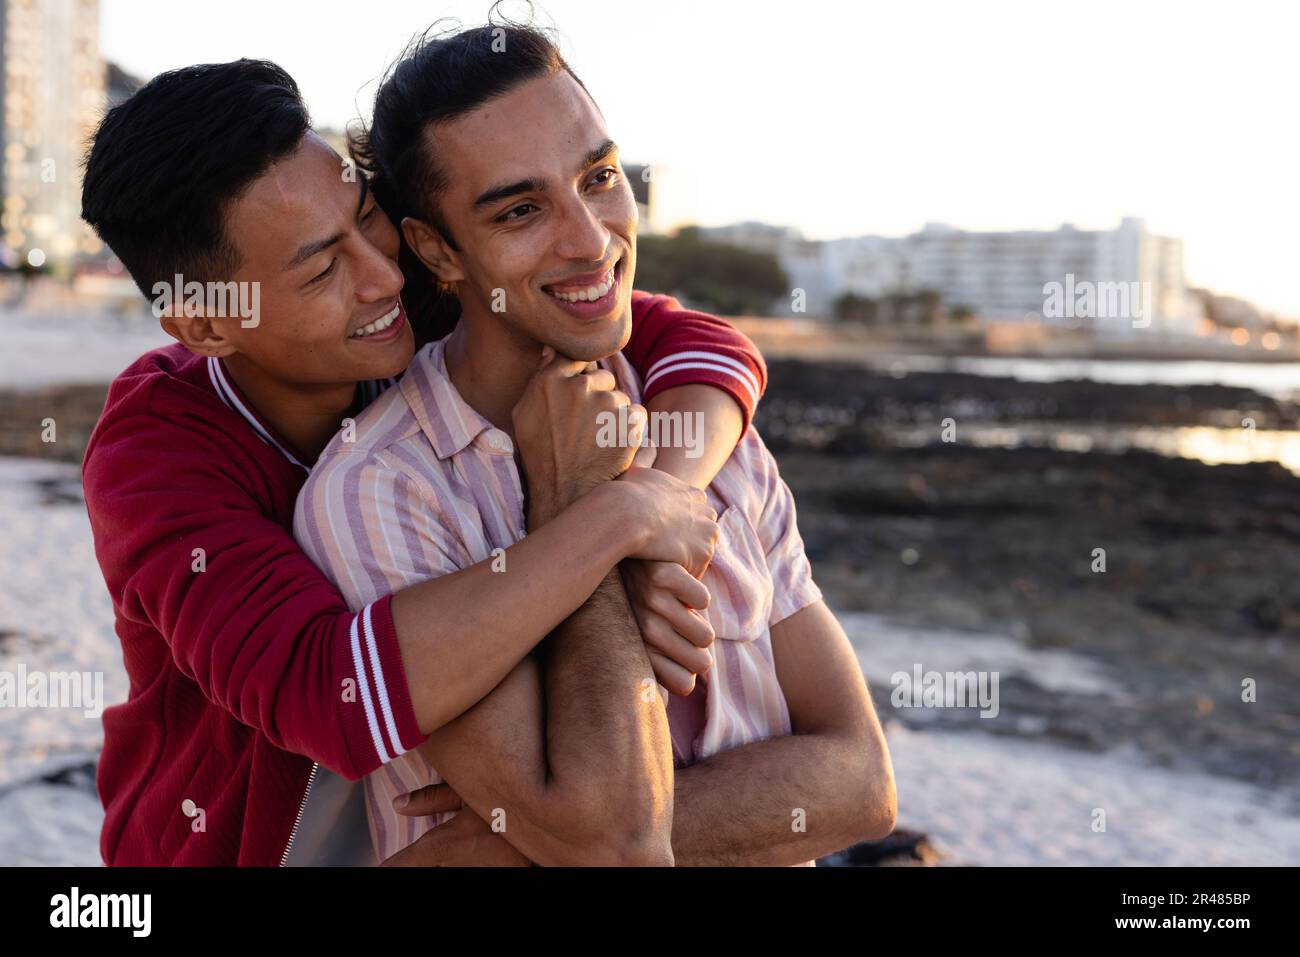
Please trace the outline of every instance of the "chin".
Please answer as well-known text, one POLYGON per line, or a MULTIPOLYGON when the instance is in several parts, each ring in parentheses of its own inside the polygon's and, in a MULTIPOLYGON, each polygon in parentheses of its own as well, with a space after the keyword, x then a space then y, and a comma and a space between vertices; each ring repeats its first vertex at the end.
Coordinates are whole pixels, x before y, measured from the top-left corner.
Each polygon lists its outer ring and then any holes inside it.
POLYGON ((549 343, 556 351, 573 359, 588 362, 601 360, 621 350, 630 338, 631 326, 630 308, 623 316, 611 319, 601 325, 599 330, 588 329, 564 336, 562 342, 558 337, 549 343))
POLYGON ((395 378, 406 370, 414 356, 415 336, 408 330, 400 339, 392 343, 383 356, 377 356, 369 371, 368 378, 380 379, 395 378))

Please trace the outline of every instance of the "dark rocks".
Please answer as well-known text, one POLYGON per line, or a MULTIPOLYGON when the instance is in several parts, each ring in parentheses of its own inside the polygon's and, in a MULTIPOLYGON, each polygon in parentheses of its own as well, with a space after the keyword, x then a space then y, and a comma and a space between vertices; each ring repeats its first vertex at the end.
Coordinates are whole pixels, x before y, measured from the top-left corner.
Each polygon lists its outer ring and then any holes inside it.
POLYGON ((30 392, 0 391, 0 455, 25 456, 80 463, 91 432, 103 408, 109 386, 105 384, 57 386, 30 392), (55 442, 43 441, 43 422, 53 418, 55 426, 55 442))
POLYGON ((64 767, 41 777, 41 781, 45 783, 70 787, 92 795, 96 795, 96 780, 97 762, 91 761, 85 763, 64 767))
POLYGON ((846 867, 899 866, 934 866, 942 862, 943 857, 933 846, 925 835, 918 832, 902 829, 898 829, 881 841, 861 843, 818 860, 817 866, 846 867))
POLYGON ((1041 421, 1161 426, 1180 425, 1242 426, 1243 419, 1252 419, 1258 429, 1294 428, 1300 421, 1300 407, 1245 388, 1214 385, 1122 385, 1084 380, 1032 382, 953 372, 915 372, 899 377, 847 363, 814 363, 790 359, 769 360, 769 387, 762 413, 800 425, 813 425, 839 436, 836 425, 932 423, 937 440, 941 420, 1019 423, 1041 421))
POLYGON ((1216 387, 1116 386, 1097 383, 1027 383, 959 375, 927 374, 896 377, 788 361, 772 363, 771 386, 756 423, 765 436, 768 420, 783 420, 773 447, 798 503, 800 527, 818 580, 837 609, 874 612, 907 624, 1019 636, 1027 645, 1072 651, 1106 664, 1119 677, 1122 705, 1108 696, 1054 692, 1008 682, 1002 689, 1002 708, 1010 720, 971 725, 959 713, 940 714, 938 727, 1040 737, 1094 752, 1130 743, 1161 765, 1201 770, 1269 785, 1300 780, 1300 479, 1278 464, 1211 465, 1144 451, 1072 452, 1050 447, 980 447, 939 441, 940 413, 956 401, 980 403, 982 415, 1012 423, 1020 413, 1131 424, 1220 424, 1244 411, 1275 428, 1295 424, 1295 408, 1245 390, 1216 387), (901 447, 889 439, 889 421, 921 421, 934 422, 934 439, 921 447, 901 447), (811 408, 821 409, 816 428, 803 428, 797 420, 811 408), (1257 701, 1243 702, 1243 680, 1257 682, 1257 701))

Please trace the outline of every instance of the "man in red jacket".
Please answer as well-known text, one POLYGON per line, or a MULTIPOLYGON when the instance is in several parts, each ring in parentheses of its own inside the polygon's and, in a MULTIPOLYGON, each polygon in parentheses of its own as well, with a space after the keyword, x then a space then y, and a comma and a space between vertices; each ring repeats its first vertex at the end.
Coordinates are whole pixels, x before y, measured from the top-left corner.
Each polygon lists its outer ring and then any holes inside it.
MULTIPOLYGON (((548 466, 528 473, 581 475, 595 487, 553 520, 506 551, 510 575, 496 575, 488 562, 379 598, 356 614, 299 548, 289 531, 296 496, 320 449, 407 366, 427 319, 403 311, 398 232, 358 178, 312 133, 295 82, 274 64, 243 60, 164 73, 104 118, 87 160, 82 214, 121 259, 178 344, 143 356, 114 382, 86 454, 83 477, 96 550, 111 595, 130 684, 128 701, 107 710, 98 785, 106 813, 100 849, 107 864, 279 865, 288 856, 318 765, 354 781, 400 755, 479 701, 546 635, 586 602, 611 567, 629 556, 696 567, 710 554, 715 533, 698 492, 732 451, 765 381, 762 361, 750 343, 720 320, 680 310, 671 300, 634 297, 628 356, 644 379, 657 378, 645 397, 650 410, 704 415, 710 434, 702 456, 665 455, 654 470, 628 469, 632 448, 598 446, 592 434, 550 429, 551 422, 593 422, 619 400, 603 378, 552 364, 545 409, 523 409, 519 418, 548 466)), ((681 645, 666 642, 650 656, 661 682, 678 680, 668 669, 681 645)), ((678 632, 697 634, 699 618, 683 605, 666 614, 678 632)), ((698 659, 683 653, 676 667, 698 667, 698 659)))

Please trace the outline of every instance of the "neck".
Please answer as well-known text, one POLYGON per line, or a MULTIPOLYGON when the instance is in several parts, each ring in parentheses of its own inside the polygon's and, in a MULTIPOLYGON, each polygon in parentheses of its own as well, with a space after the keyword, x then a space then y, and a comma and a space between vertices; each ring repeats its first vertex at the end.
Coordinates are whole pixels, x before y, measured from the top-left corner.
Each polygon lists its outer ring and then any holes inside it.
POLYGON ((466 402, 492 424, 513 437, 512 411, 538 367, 542 346, 535 341, 519 335, 492 318, 476 317, 467 309, 447 341, 445 356, 449 378, 466 402))
POLYGON ((225 360, 226 370, 244 394, 281 437, 289 443, 290 451, 302 456, 307 464, 313 462, 342 424, 355 403, 356 383, 350 383, 310 386, 287 382, 267 375, 263 370, 237 354, 225 360))

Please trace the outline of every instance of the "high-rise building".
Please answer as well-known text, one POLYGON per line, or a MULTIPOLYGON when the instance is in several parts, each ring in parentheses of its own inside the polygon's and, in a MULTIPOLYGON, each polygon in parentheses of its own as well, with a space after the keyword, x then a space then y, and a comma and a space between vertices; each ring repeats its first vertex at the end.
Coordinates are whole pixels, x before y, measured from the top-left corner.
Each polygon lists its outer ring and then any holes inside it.
POLYGON ((106 69, 99 50, 99 0, 0 0, 0 157, 3 163, 0 183, 3 211, 0 215, 0 252, 11 265, 24 258, 34 265, 65 266, 79 255, 99 252, 100 243, 80 219, 81 162, 87 142, 104 110, 106 69))
POLYGON ((948 304, 966 306, 987 317, 1013 319, 1035 314, 1048 323, 1059 321, 1091 326, 1097 331, 1119 332, 1152 327, 1187 332, 1182 240, 1154 235, 1140 219, 1126 218, 1113 230, 1080 230, 1068 224, 1051 231, 969 232, 932 224, 901 241, 902 283, 911 291, 927 289, 939 292, 948 304), (1058 310, 1047 307, 1045 285, 1056 284, 1067 297, 1077 288, 1081 293, 1085 283, 1096 289, 1134 290, 1133 301, 1123 310, 1087 307, 1076 317, 1074 305, 1058 310))
POLYGON ((931 291, 939 293, 948 308, 964 307, 987 319, 1002 320, 1038 316, 1042 322, 1087 326, 1097 332, 1120 334, 1147 328, 1191 335, 1200 316, 1188 296, 1184 277, 1182 240, 1152 234, 1139 219, 1124 218, 1116 229, 1088 231, 1065 225, 1050 231, 971 232, 933 223, 905 237, 868 236, 824 241, 808 241, 793 230, 752 223, 703 230, 712 239, 776 254, 795 285, 805 290, 810 315, 831 315, 836 298, 846 293, 877 300, 892 295, 931 291), (1109 304, 1116 293, 1125 293, 1124 309, 1074 309, 1085 286, 1098 290, 1092 305, 1109 304), (1045 286, 1058 283, 1071 304, 1059 315, 1051 308, 1045 286))

